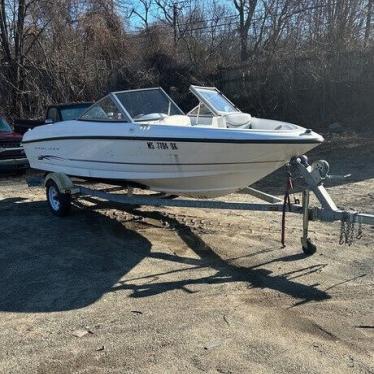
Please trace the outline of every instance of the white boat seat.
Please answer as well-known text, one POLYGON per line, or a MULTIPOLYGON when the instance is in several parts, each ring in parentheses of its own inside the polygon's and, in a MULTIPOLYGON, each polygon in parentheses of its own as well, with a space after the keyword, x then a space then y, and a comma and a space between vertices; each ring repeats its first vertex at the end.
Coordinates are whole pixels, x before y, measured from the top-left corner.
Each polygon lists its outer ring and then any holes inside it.
POLYGON ((251 125, 252 119, 251 115, 247 113, 238 112, 236 113, 229 113, 223 116, 226 122, 226 127, 229 128, 236 128, 251 129, 252 127, 251 125))
POLYGON ((191 118, 185 115, 173 115, 169 116, 165 114, 161 113, 150 113, 152 114, 143 115, 139 118, 136 119, 136 122, 140 123, 149 124, 159 124, 181 126, 191 126, 191 118))
POLYGON ((165 118, 161 121, 162 124, 173 125, 187 126, 191 126, 191 118, 185 115, 172 115, 165 118))

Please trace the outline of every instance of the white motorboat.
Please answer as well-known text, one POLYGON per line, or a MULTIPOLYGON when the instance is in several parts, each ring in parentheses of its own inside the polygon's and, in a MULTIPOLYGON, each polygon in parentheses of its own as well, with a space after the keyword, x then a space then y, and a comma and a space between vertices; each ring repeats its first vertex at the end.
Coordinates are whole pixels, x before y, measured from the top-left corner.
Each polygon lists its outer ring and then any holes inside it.
POLYGON ((190 91, 199 99, 199 104, 186 115, 162 88, 152 88, 112 92, 94 104, 77 120, 61 122, 38 127, 29 131, 24 135, 23 144, 27 157, 32 168, 52 172, 58 172, 77 177, 133 183, 155 191, 202 198, 228 194, 250 185, 284 165, 294 156, 303 154, 324 141, 320 135, 308 129, 289 123, 257 118, 242 112, 219 91, 215 88, 191 86, 190 91))

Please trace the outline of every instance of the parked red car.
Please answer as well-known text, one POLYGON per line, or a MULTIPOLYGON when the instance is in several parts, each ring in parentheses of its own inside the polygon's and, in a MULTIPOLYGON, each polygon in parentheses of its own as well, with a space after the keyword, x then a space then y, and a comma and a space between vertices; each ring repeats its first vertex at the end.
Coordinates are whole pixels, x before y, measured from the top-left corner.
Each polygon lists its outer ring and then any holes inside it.
POLYGON ((21 170, 27 168, 29 165, 22 146, 21 147, 22 135, 15 133, 9 125, 4 118, 0 117, 0 171, 6 171, 21 170))

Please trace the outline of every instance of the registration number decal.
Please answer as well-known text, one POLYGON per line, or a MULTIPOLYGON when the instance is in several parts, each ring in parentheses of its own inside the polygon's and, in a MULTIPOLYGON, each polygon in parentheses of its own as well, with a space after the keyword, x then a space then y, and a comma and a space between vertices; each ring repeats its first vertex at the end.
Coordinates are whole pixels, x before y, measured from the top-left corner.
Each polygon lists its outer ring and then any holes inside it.
POLYGON ((148 149, 157 150, 177 150, 178 148, 176 143, 172 142, 158 142, 149 141, 147 144, 148 149))

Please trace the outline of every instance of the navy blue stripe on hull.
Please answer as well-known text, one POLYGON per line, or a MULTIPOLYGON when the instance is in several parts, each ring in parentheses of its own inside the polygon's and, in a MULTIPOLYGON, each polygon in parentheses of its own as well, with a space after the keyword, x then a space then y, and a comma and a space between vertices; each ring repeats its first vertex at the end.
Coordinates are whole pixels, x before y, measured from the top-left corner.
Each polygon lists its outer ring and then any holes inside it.
POLYGON ((311 139, 304 138, 302 139, 212 139, 190 138, 176 138, 154 137, 114 136, 81 136, 77 137, 73 136, 63 136, 63 137, 41 138, 43 139, 28 140, 21 142, 25 144, 50 141, 63 140, 100 140, 98 139, 107 140, 120 140, 143 141, 157 141, 162 142, 167 141, 176 142, 199 143, 208 143, 237 144, 314 144, 318 144, 322 142, 313 138, 311 139))
POLYGON ((50 155, 43 155, 38 157, 39 160, 49 160, 53 159, 58 160, 65 160, 75 162, 101 163, 108 164, 132 165, 167 166, 171 166, 175 165, 182 166, 207 165, 226 165, 247 164, 257 164, 276 163, 281 162, 286 163, 286 160, 277 160, 257 161, 231 162, 209 163, 150 163, 128 162, 112 161, 96 160, 74 159, 66 159, 50 155))

